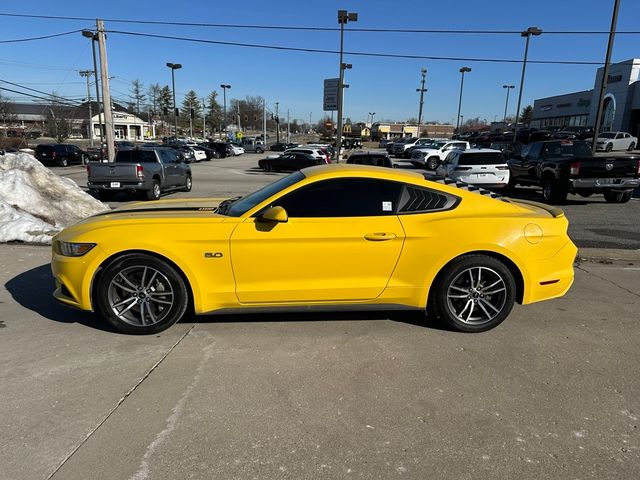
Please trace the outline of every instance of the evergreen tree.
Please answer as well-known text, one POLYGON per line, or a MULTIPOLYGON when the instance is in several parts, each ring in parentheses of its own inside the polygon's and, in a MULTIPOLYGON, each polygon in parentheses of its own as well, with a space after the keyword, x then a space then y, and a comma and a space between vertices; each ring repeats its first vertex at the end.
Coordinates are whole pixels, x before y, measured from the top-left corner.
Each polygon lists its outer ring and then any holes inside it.
POLYGON ((132 99, 131 104, 134 108, 137 115, 140 115, 140 106, 145 102, 146 96, 143 90, 143 85, 140 80, 136 79, 137 80, 132 81, 130 98, 132 99))
POLYGON ((181 125, 188 126, 191 114, 191 110, 193 110, 193 114, 194 126, 198 120, 202 115, 202 105, 199 99, 197 94, 194 90, 190 90, 185 96, 180 111, 180 115, 179 122, 181 125))
POLYGON ((528 125, 530 124, 533 118, 533 108, 531 105, 527 105, 527 106, 523 108, 520 115, 519 122, 523 124, 528 125))
POLYGON ((218 94, 216 91, 212 91, 207 98, 207 111, 206 113, 208 122, 211 130, 219 130, 223 128, 222 123, 222 112, 223 108, 217 101, 218 94))

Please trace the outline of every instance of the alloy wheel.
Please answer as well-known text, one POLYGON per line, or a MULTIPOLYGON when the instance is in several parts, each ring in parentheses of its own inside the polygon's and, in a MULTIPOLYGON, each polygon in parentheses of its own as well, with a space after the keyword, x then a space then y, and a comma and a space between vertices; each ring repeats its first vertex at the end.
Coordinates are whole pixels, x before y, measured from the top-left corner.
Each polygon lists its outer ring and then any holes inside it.
POLYGON ((502 312, 507 302, 507 286, 502 276, 494 269, 482 266, 474 266, 466 269, 459 273, 448 286, 447 293, 447 304, 450 311, 459 321, 469 325, 480 325, 490 322, 502 312))
POLYGON ((141 265, 134 265, 121 270, 109 283, 107 294, 109 305, 114 315, 127 324, 135 326, 149 326, 161 322, 169 313, 174 303, 175 294, 168 278, 161 271, 149 266, 141 265))

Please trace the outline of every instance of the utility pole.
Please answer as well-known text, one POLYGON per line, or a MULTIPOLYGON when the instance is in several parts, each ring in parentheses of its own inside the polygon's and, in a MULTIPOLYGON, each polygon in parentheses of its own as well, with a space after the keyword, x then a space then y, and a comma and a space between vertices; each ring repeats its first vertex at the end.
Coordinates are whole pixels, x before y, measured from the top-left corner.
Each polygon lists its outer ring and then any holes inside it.
POLYGON ((611 23, 608 43, 603 73, 600 86, 599 97, 596 114, 594 135, 593 136, 592 149, 595 153, 598 136, 600 132, 602 121, 602 113, 606 88, 608 81, 611 56, 614 43, 620 0, 615 0, 611 23))
POLYGON ((263 141, 265 152, 267 148, 267 136, 266 119, 267 121, 266 114, 266 100, 263 100, 263 141))
POLYGON ((309 115, 309 133, 311 133, 312 127, 312 112, 310 112, 309 115))
POLYGON ((290 143, 290 120, 289 109, 287 109, 287 143, 290 143))
POLYGON ((425 68, 421 68, 421 87, 415 90, 420 93, 419 108, 418 120, 417 131, 417 137, 420 138, 420 126, 422 117, 423 107, 423 94, 427 91, 424 87, 425 83, 425 79, 427 71, 425 68))
POLYGON ((276 132, 276 143, 279 143, 279 119, 278 112, 279 102, 275 102, 275 112, 276 132))
POLYGON ((90 83, 89 78, 94 73, 89 70, 83 70, 79 72, 79 76, 86 77, 87 97, 88 109, 89 117, 88 130, 88 134, 90 141, 90 146, 93 147, 94 143, 92 123, 92 116, 93 118, 90 90, 90 83))
POLYGON ((338 22, 340 26, 340 42, 339 65, 338 105, 338 123, 336 143, 336 162, 339 162, 342 140, 342 136, 343 122, 342 118, 343 114, 343 98, 344 88, 348 87, 344 83, 344 70, 352 68, 352 64, 343 64, 344 27, 349 21, 354 22, 358 20, 358 14, 354 12, 348 12, 345 10, 338 10, 338 22))
MULTIPOLYGON (((237 110, 237 133, 240 133, 241 129, 240 109, 240 102, 238 101, 236 102, 237 110)), ((236 135, 236 139, 238 136, 239 135, 236 135)))
POLYGON ((109 82, 107 53, 106 49, 104 27, 104 22, 98 19, 96 22, 100 61, 100 69, 103 103, 103 108, 105 120, 105 129, 107 153, 107 158, 108 162, 113 162, 115 157, 114 140, 114 129, 109 82))
POLYGON ((206 103, 204 98, 202 98, 202 115, 203 127, 203 131, 202 136, 203 134, 203 140, 207 140, 206 133, 206 103))

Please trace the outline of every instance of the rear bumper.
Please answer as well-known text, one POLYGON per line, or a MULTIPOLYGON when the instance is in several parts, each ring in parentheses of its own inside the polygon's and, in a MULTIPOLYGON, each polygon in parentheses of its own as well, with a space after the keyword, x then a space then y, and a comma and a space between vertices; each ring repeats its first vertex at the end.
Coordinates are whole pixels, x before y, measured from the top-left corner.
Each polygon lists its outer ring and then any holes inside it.
POLYGON ((574 280, 574 263, 578 250, 576 246, 569 240, 555 255, 546 260, 532 262, 529 266, 529 284, 524 293, 523 304, 533 303, 563 296, 570 288, 574 280))
POLYGON ((633 189, 640 186, 640 179, 628 178, 585 178, 583 179, 571 179, 569 182, 571 187, 575 189, 633 189))
POLYGON ((103 190, 116 191, 139 190, 149 190, 151 187, 150 183, 149 185, 144 182, 120 182, 120 187, 111 187, 111 181, 104 181, 99 182, 88 182, 87 185, 90 190, 103 190))

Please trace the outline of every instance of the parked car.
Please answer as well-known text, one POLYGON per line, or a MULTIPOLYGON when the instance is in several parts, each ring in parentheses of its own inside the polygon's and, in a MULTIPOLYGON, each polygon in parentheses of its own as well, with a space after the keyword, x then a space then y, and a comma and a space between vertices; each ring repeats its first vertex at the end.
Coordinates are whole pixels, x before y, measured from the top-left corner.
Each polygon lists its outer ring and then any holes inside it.
POLYGON ((223 142, 204 142, 200 145, 210 148, 218 153, 219 158, 225 158, 229 156, 233 156, 234 154, 231 148, 230 144, 223 142))
POLYGON ((244 148, 238 145, 231 143, 229 145, 231 149, 234 156, 238 156, 244 154, 245 152, 244 148))
POLYGON ((523 147, 522 153, 507 160, 510 170, 510 186, 521 185, 541 185, 544 198, 549 202, 563 202, 569 193, 575 193, 585 197, 598 193, 603 193, 606 201, 612 203, 624 203, 630 200, 634 189, 640 186, 640 156, 595 157, 587 141, 551 140, 553 141, 534 142, 523 147))
POLYGON ((135 193, 144 193, 148 200, 157 200, 163 192, 173 190, 191 191, 192 185, 192 176, 190 167, 176 149, 164 147, 154 147, 148 148, 139 148, 118 150, 113 163, 90 162, 87 167, 88 181, 87 186, 101 199, 108 199, 113 192, 123 191, 135 193))
POLYGON ((53 238, 51 267, 56 283, 55 298, 68 306, 95 313, 115 329, 126 334, 154 334, 167 329, 186 315, 252 307, 254 312, 285 308, 307 311, 313 308, 389 308, 389 304, 431 314, 456 330, 479 333, 500 325, 508 316, 516 302, 527 304, 563 296, 573 283, 576 248, 567 234, 568 220, 558 208, 513 200, 506 202, 489 194, 426 179, 414 172, 349 165, 329 165, 293 173, 253 193, 221 202, 214 199, 197 199, 178 209, 172 201, 161 201, 154 205, 134 205, 96 215, 64 230, 53 238))
POLYGON ((306 146, 298 147, 286 150, 284 153, 301 153, 310 155, 314 158, 323 161, 320 163, 331 163, 331 157, 328 150, 326 148, 313 146, 312 147, 306 146))
POLYGON ((258 166, 266 172, 277 171, 293 171, 298 170, 312 166, 321 165, 329 163, 325 158, 318 158, 308 153, 291 150, 274 158, 267 157, 258 161, 258 166))
POLYGON ((242 146, 245 152, 252 152, 260 154, 264 153, 265 149, 264 143, 260 140, 249 138, 245 138, 242 142, 242 146))
POLYGON ((385 153, 363 152, 356 152, 348 157, 346 163, 349 164, 368 165, 375 166, 393 168, 394 166, 389 156, 385 153))
POLYGON ((387 145, 392 142, 392 140, 382 138, 384 139, 380 139, 378 144, 378 148, 386 148, 387 145))
POLYGON ((89 155, 78 147, 71 144, 42 144, 36 146, 35 157, 44 165, 56 164, 60 166, 65 167, 71 164, 86 164, 89 159, 89 155))
POLYGON ((205 156, 204 160, 209 161, 213 159, 214 158, 219 158, 219 155, 217 151, 213 149, 203 146, 198 145, 196 146, 191 147, 193 150, 202 152, 205 156))
MULTIPOLYGON (((394 150, 398 144, 402 144, 410 140, 411 140, 412 137, 403 137, 405 138, 396 139, 391 142, 385 147, 387 151, 390 155, 394 155, 394 150)), ((398 149, 400 148, 399 146, 398 149)))
POLYGON ((465 150, 455 150, 450 152, 442 163, 437 167, 436 174, 442 176, 469 184, 477 185, 489 189, 503 189, 508 186, 509 178, 509 167, 506 160, 501 151, 497 150, 476 148, 465 150))
POLYGON ((443 141, 435 142, 428 146, 415 149, 412 153, 412 158, 407 162, 414 165, 431 170, 435 170, 440 163, 440 162, 444 160, 450 151, 455 150, 464 150, 470 148, 469 142, 455 140, 457 141, 443 141))
POLYGON ((406 138, 399 142, 395 142, 392 148, 391 154, 397 157, 403 157, 405 150, 412 146, 416 144, 419 139, 416 137, 410 137, 406 138))
POLYGON ((207 160, 207 156, 206 152, 196 145, 190 145, 186 147, 182 150, 188 150, 193 153, 195 162, 199 162, 202 161, 207 160))
POLYGON ((596 140, 596 150, 602 150, 608 152, 616 150, 622 150, 631 151, 635 149, 636 145, 638 145, 638 139, 625 132, 605 132, 599 134, 596 140))
POLYGON ((283 151, 287 150, 291 148, 294 148, 299 146, 299 144, 293 143, 288 143, 278 142, 280 143, 275 143, 270 146, 268 150, 275 151, 283 151))

